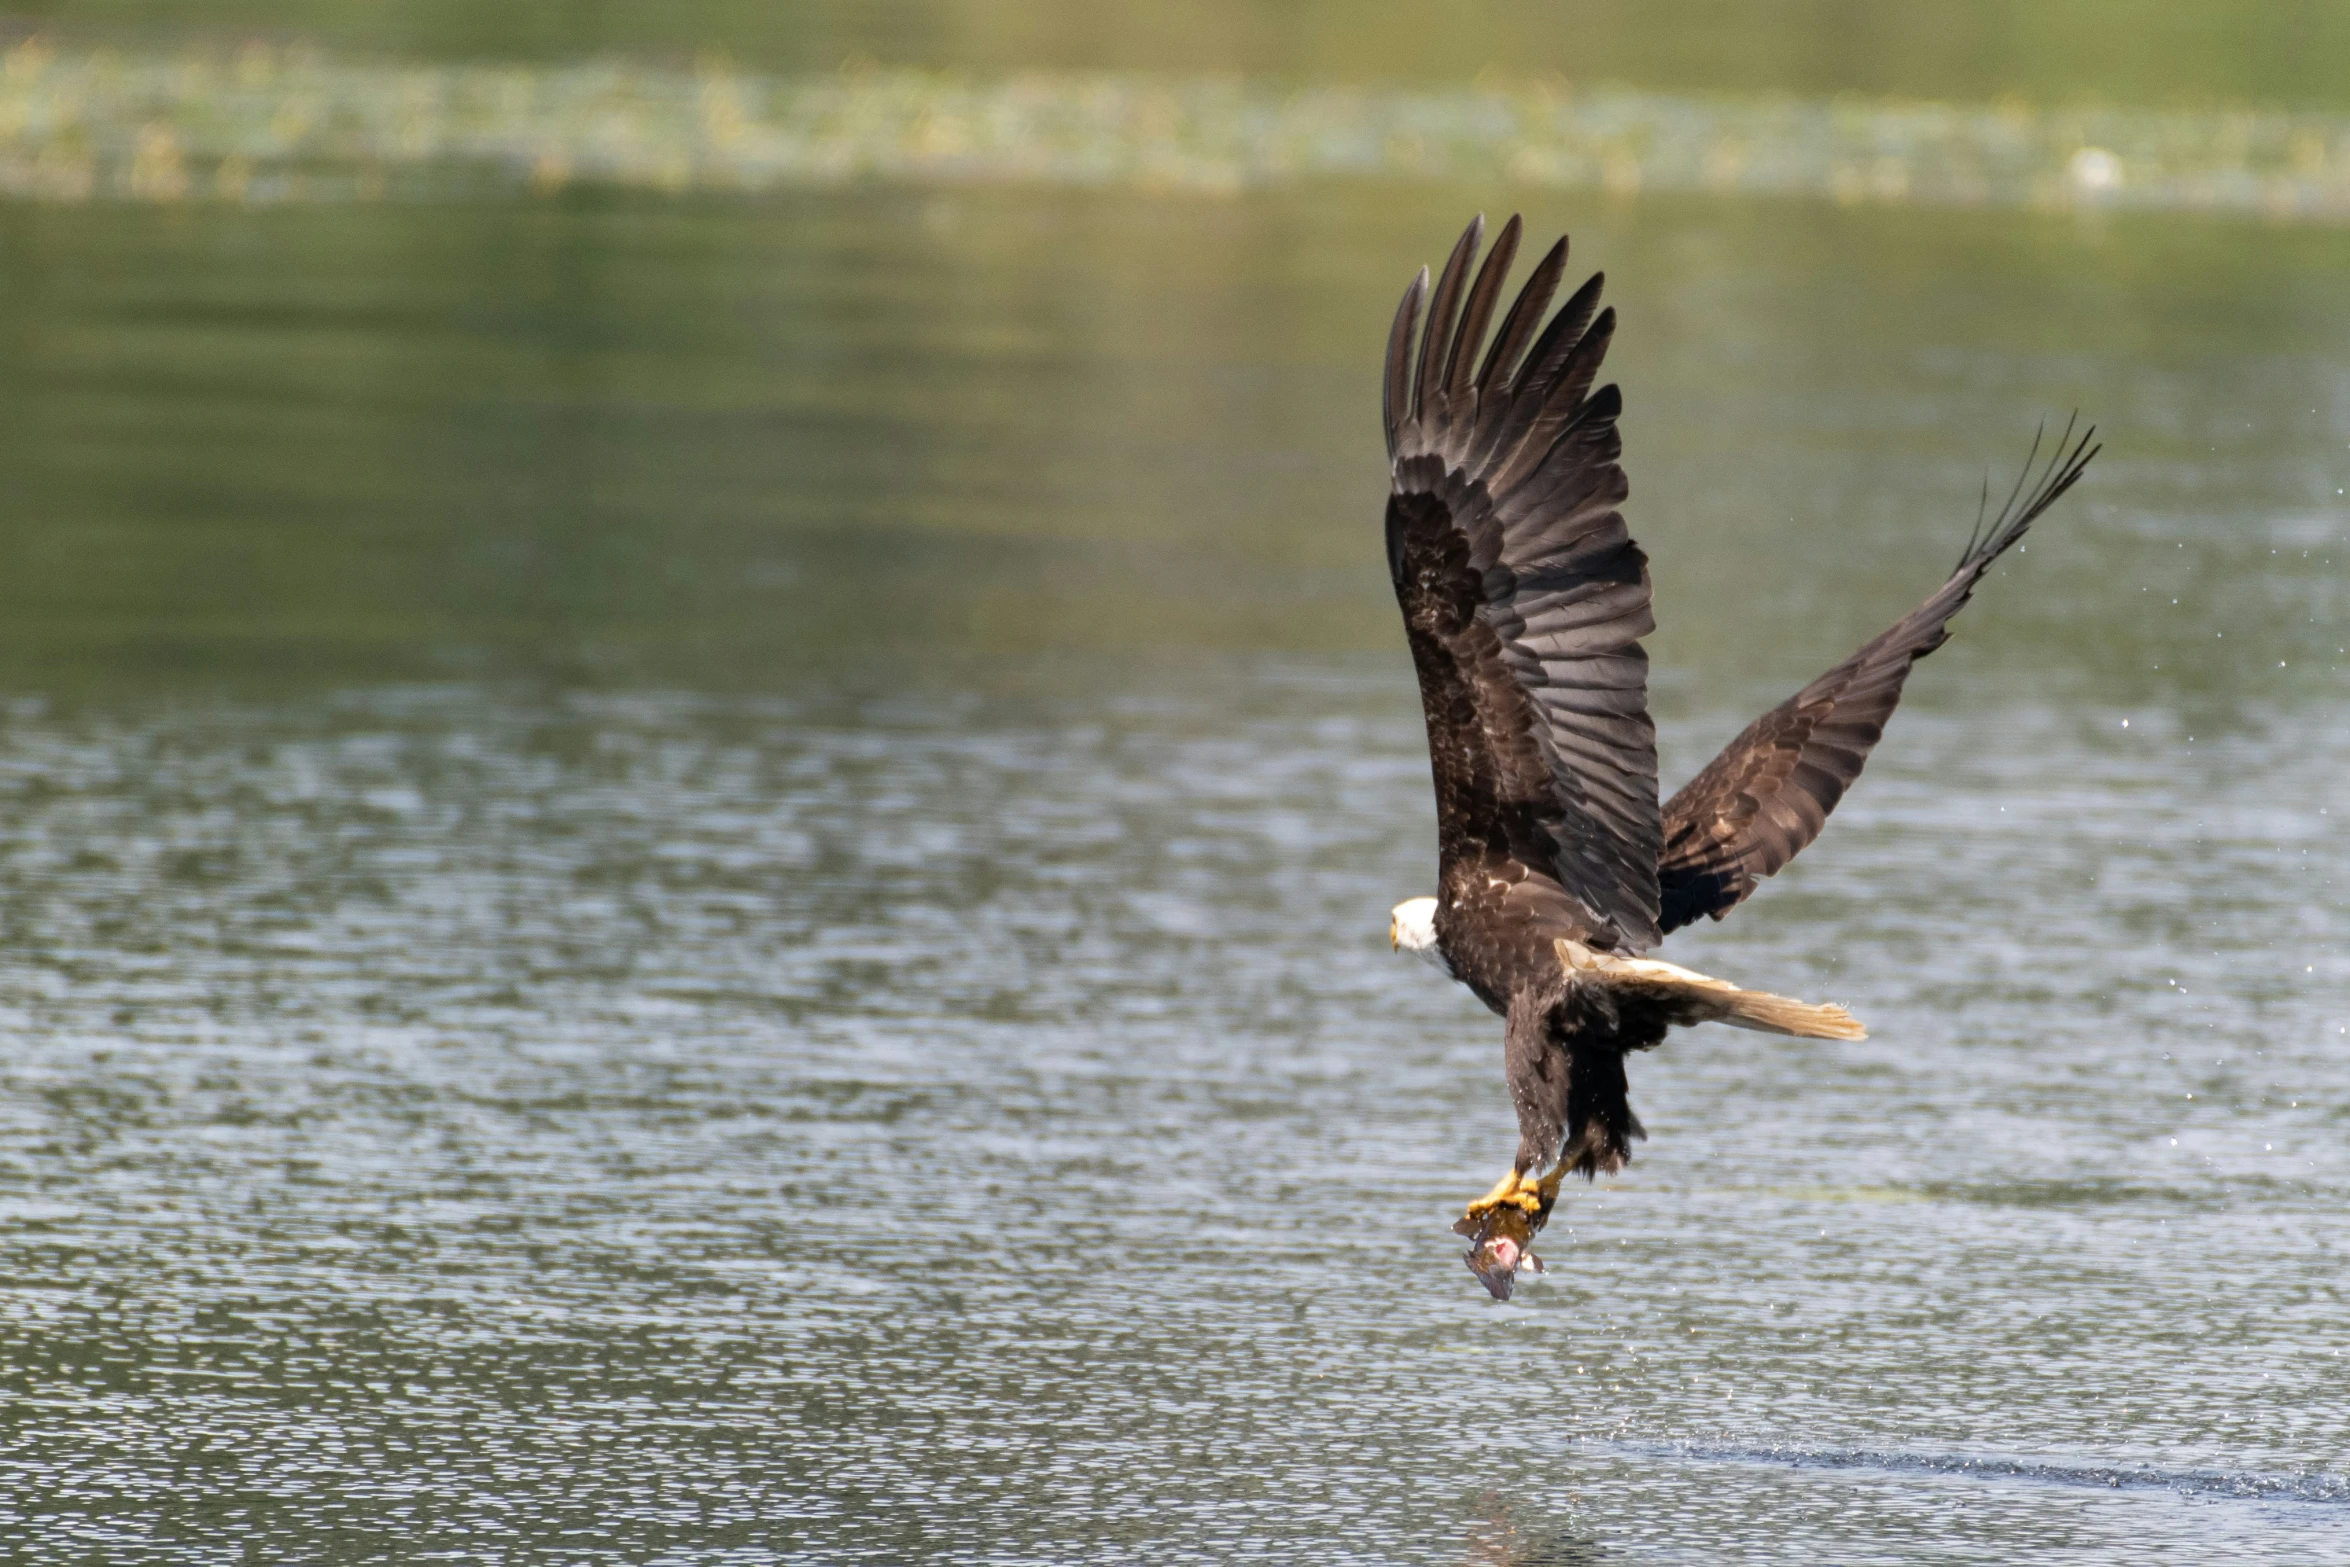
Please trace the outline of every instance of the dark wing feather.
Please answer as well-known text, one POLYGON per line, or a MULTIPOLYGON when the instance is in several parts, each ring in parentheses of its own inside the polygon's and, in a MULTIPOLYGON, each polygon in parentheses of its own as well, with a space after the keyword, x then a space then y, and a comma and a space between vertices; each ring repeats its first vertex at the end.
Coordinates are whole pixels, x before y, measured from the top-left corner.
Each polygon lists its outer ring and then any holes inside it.
POLYGON ((1986 530, 1981 520, 1951 577, 1917 609, 1748 727, 1664 807, 1665 846, 1659 873, 1662 929, 1669 932, 1705 914, 1719 920, 1814 840, 1846 789, 1856 780, 1901 696, 1910 667, 1948 639, 1947 626, 1996 559, 2021 538, 2030 525, 2076 482, 2095 453, 2092 428, 2074 442, 2070 424, 2037 481, 2028 485, 2039 442, 1998 518, 1986 530))
POLYGON ((1447 879, 1472 864, 1515 885, 1515 906, 1603 945, 1642 949, 1659 940, 1656 867, 1662 839, 1642 637, 1653 628, 1646 562, 1616 510, 1628 491, 1618 460, 1620 399, 1612 386, 1588 395, 1613 327, 1612 311, 1592 319, 1599 279, 1579 291, 1528 347, 1566 261, 1563 239, 1537 265, 1480 368, 1476 357, 1521 229, 1513 216, 1473 285, 1466 281, 1482 235, 1481 217, 1462 237, 1438 279, 1413 364, 1414 335, 1428 287, 1425 271, 1405 295, 1390 337, 1383 404, 1393 480, 1386 527, 1390 566, 1423 690, 1447 879))

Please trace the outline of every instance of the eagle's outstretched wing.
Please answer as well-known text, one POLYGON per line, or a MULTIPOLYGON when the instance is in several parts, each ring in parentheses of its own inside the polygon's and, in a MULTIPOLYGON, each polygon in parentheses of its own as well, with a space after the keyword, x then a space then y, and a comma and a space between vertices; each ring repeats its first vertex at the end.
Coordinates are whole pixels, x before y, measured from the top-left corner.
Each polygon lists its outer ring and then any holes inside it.
POLYGON ((1947 626, 1995 560, 2077 481, 2095 452, 2093 427, 2074 441, 2070 424, 2036 482, 2029 483, 2038 441, 1998 519, 1977 529, 1949 579, 1909 615, 1750 725, 1664 807, 1665 844, 1659 873, 1662 929, 1669 932, 1705 914, 1719 920, 1816 838, 1829 814, 1859 774, 1900 698, 1911 665, 1947 640, 1947 626))
POLYGON ((1542 326, 1567 258, 1563 237, 1537 264, 1480 362, 1478 356, 1519 240, 1520 220, 1511 217, 1472 284, 1466 282, 1484 231, 1481 216, 1455 246, 1429 301, 1425 269, 1404 296, 1388 344, 1383 412, 1393 480, 1386 520, 1387 553, 1422 689, 1434 773, 1446 886, 1471 876, 1559 933, 1607 946, 1645 949, 1659 940, 1657 866, 1661 843, 1653 726, 1646 705, 1647 662, 1638 640, 1653 628, 1646 562, 1615 508, 1628 492, 1621 468, 1617 389, 1590 390, 1613 329, 1613 311, 1594 313, 1601 281, 1596 275, 1542 326), (1424 301, 1428 324, 1412 350, 1424 301))

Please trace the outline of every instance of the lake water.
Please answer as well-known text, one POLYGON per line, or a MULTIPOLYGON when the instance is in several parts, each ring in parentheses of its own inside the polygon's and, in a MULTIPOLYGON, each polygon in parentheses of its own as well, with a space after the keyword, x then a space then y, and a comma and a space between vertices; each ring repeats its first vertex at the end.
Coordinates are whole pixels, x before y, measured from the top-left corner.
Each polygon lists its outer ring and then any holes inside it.
POLYGON ((1686 1031, 1632 1071, 1650 1139, 1624 1176, 1568 1194, 1543 1280, 1488 1301, 1445 1226, 1513 1148, 1495 1019, 1382 940, 1389 906, 1433 877, 1426 753, 1380 559, 1376 360, 1402 283, 1501 191, 1372 185, 1213 198, 983 188, 279 209, 0 206, 0 1285, 0 1531, 24 1561, 986 1562, 2327 1561, 2350 1551, 2350 942, 2350 723, 2350 233, 2212 221, 1558 197, 1529 218, 1614 279, 1633 526, 1656 560, 1656 689, 1667 781, 1932 587, 2043 415, 2095 417, 2108 451, 1964 615, 1822 841, 1726 924, 1676 937, 1667 955, 1747 983, 1851 1006, 1873 1029, 1860 1046, 1686 1031))

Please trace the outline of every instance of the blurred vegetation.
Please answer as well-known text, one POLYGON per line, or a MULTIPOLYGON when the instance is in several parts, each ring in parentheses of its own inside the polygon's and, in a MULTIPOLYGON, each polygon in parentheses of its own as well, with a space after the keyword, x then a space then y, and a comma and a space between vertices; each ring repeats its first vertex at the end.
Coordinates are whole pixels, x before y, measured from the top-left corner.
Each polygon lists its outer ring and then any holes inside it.
POLYGON ((1145 5, 1089 0, 807 0, 780 6, 735 0, 503 0, 16 0, 15 19, 87 30, 244 30, 306 37, 333 48, 445 59, 492 57, 551 60, 605 52, 683 57, 718 49, 746 68, 784 72, 831 69, 846 59, 991 72, 1023 68, 1234 71, 1316 82, 1458 81, 1488 69, 1655 87, 1887 94, 1969 101, 2017 93, 2039 103, 2111 102, 2149 106, 2250 102, 2350 107, 2350 0, 1976 0, 1161 0, 1145 5))
POLYGON ((33 34, 0 53, 0 193, 58 200, 290 202, 502 196, 581 184, 729 195, 869 181, 1056 184, 1218 194, 1319 180, 1401 179, 1455 185, 1502 181, 1530 190, 1812 198, 1857 203, 2233 212, 2304 221, 2350 221, 2350 115, 2315 110, 2036 108, 2019 103, 1935 104, 1903 99, 1673 92, 1516 79, 1447 86, 1280 86, 1262 77, 1032 70, 984 79, 948 72, 875 67, 792 77, 746 72, 706 59, 689 70, 616 57, 542 65, 362 61, 323 54, 312 44, 63 45, 33 34))

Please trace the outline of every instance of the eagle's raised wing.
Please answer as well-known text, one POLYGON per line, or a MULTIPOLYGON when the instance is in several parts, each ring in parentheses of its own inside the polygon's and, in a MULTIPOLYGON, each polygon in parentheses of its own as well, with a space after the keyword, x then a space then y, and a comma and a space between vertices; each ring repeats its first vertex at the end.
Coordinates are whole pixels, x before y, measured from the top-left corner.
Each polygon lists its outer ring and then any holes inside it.
POLYGON ((1980 521, 1949 580, 1911 613, 1745 729, 1664 807, 1665 844, 1660 871, 1661 929, 1669 932, 1705 914, 1719 920, 1816 837, 1836 804, 1860 772, 1898 702, 1911 666, 1947 640, 1947 625, 1997 558, 2076 482, 2095 451, 2092 428, 2074 441, 2070 424, 2037 481, 2029 484, 2038 441, 1999 517, 1986 529, 1980 521))
POLYGON ((1613 328, 1613 311, 1593 314, 1602 280, 1595 275, 1542 327, 1566 261, 1564 238, 1539 261, 1480 363, 1477 357, 1519 240, 1520 222, 1512 216, 1472 284, 1464 287, 1483 234, 1482 216, 1461 237, 1437 282, 1414 360, 1415 331, 1429 288, 1425 269, 1404 296, 1388 344, 1383 412, 1393 479, 1385 526, 1389 561, 1420 681, 1434 772, 1447 889, 1471 868, 1561 933, 1603 945, 1643 949, 1659 940, 1657 866, 1661 842, 1653 725, 1646 707, 1647 660, 1638 640, 1653 628, 1646 562, 1615 508, 1627 494, 1616 424, 1621 399, 1612 385, 1590 393, 1613 328))

